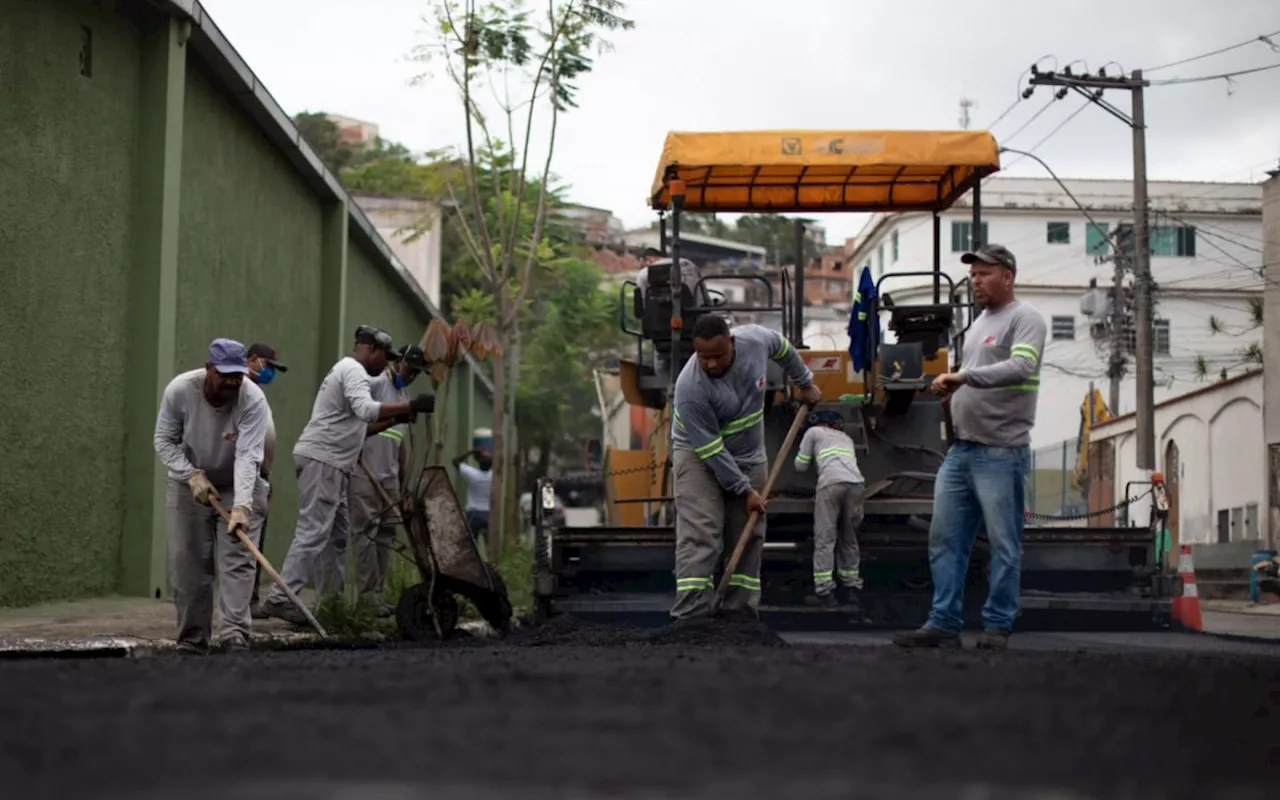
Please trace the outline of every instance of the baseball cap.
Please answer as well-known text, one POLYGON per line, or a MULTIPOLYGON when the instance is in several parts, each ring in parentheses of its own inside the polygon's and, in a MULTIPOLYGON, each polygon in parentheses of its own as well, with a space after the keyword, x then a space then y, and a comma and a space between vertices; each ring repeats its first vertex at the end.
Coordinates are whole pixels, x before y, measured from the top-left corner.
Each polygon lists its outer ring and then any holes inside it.
POLYGON ((248 374, 247 356, 243 344, 235 340, 223 338, 213 339, 209 347, 208 361, 220 374, 248 374))
POLYGON ((407 363, 410 368, 423 372, 428 371, 430 366, 421 348, 415 345, 407 345, 400 349, 400 359, 407 363))
POLYGON ((965 264, 971 264, 977 261, 1005 267, 1016 273, 1016 260, 1013 254, 1004 246, 997 244, 983 244, 971 252, 967 252, 962 255, 960 261, 965 264))
POLYGON ((248 349, 247 356, 260 358, 280 372, 287 372, 287 366, 278 361, 276 352, 274 348, 267 344, 259 342, 251 345, 248 349))

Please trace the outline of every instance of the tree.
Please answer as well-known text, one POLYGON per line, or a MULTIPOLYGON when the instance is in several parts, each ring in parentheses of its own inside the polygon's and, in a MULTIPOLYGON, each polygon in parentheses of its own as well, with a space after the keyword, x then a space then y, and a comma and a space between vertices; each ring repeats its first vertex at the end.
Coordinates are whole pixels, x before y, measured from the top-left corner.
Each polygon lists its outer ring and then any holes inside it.
MULTIPOLYGON (((459 91, 465 124, 465 151, 459 154, 462 175, 442 172, 464 245, 492 298, 492 311, 500 348, 494 363, 495 404, 492 508, 505 510, 503 483, 511 463, 505 433, 508 418, 513 418, 521 363, 521 315, 526 306, 535 268, 551 255, 545 241, 548 186, 560 115, 576 107, 577 80, 595 67, 590 53, 607 48, 602 32, 634 27, 619 15, 625 5, 619 0, 549 0, 544 18, 536 17, 517 0, 496 0, 481 6, 473 0, 439 0, 434 7, 440 41, 418 50, 419 57, 441 63, 459 91), (545 158, 540 172, 531 176, 541 184, 533 214, 533 230, 527 238, 522 234, 535 118, 540 107, 549 112, 545 158), (492 116, 481 108, 486 86, 496 100, 499 113, 492 116), (511 81, 523 84, 521 104, 510 101, 511 81), (492 204, 497 224, 492 226, 486 210, 492 204), (499 84, 506 90, 504 99, 496 95, 499 84)), ((491 537, 491 555, 500 553, 500 536, 491 537)), ((505 530, 507 515, 498 513, 499 530, 505 530)))
MULTIPOLYGON (((1216 315, 1211 315, 1208 320, 1209 331, 1211 335, 1223 335, 1235 337, 1244 337, 1263 327, 1265 302, 1261 297, 1248 297, 1249 322, 1241 326, 1229 326, 1216 315)), ((1230 370, 1242 367, 1258 367, 1264 362, 1260 341, 1254 341, 1234 350, 1235 362, 1220 367, 1218 371, 1219 379, 1224 380, 1229 376, 1230 370)), ((1193 367, 1197 380, 1205 380, 1212 370, 1209 360, 1205 355, 1196 355, 1193 367)))
POLYGON ((409 149, 400 143, 387 141, 378 136, 371 145, 354 147, 342 141, 338 127, 326 112, 313 112, 305 111, 294 116, 293 120, 301 135, 331 172, 342 179, 345 171, 376 161, 415 163, 415 159, 409 149))

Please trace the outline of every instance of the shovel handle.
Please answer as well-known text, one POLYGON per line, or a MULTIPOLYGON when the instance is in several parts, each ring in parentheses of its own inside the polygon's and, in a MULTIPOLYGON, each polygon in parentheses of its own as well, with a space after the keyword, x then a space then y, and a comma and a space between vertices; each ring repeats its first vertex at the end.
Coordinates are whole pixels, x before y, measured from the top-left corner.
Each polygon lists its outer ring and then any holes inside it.
MULTIPOLYGON (((780 473, 783 463, 793 447, 807 416, 802 405, 797 411, 796 415, 771 468, 761 495, 763 499, 767 500, 780 473)), ((731 576, 736 570, 744 552, 750 535, 758 520, 759 512, 754 511, 749 514, 746 524, 737 541, 734 549, 721 577, 716 593, 722 597, 726 594, 731 576)))
MULTIPOLYGON (((237 530, 236 534, 241 543, 248 549, 257 561, 304 616, 321 638, 328 638, 327 632, 306 606, 290 588, 262 553, 242 531, 237 530)), ((215 499, 210 498, 210 503, 226 523, 230 525, 229 512, 215 499)))

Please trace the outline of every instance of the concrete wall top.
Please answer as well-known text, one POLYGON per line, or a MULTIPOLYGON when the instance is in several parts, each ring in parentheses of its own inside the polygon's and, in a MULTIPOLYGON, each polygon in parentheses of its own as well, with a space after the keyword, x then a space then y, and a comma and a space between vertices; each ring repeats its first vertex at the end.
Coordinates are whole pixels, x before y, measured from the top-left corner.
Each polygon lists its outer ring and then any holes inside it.
MULTIPOLYGON (((190 42, 194 53, 203 61, 217 81, 238 100, 269 139, 280 149, 316 195, 324 200, 345 201, 350 217, 349 232, 388 276, 399 291, 430 317, 444 319, 444 315, 397 257, 352 196, 329 170, 299 132, 289 116, 279 105, 224 35, 198 0, 149 0, 153 5, 191 24, 190 42)), ((476 377, 488 395, 492 396, 493 384, 483 372, 475 369, 476 377)), ((467 360, 474 369, 479 363, 468 354, 467 360)))

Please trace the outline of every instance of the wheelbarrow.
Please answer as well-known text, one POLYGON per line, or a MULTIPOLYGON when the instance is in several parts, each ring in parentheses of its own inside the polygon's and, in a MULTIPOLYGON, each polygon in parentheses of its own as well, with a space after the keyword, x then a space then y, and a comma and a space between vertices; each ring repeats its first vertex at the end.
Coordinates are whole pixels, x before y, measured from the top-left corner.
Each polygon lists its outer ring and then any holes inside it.
POLYGON ((498 571, 484 560, 477 542, 467 523, 466 516, 444 468, 439 466, 426 466, 423 470, 412 499, 410 513, 403 519, 411 552, 423 581, 404 590, 395 608, 397 625, 404 637, 416 641, 448 638, 456 632, 459 614, 458 597, 469 599, 486 622, 503 635, 510 631, 513 612, 506 587, 498 571))

